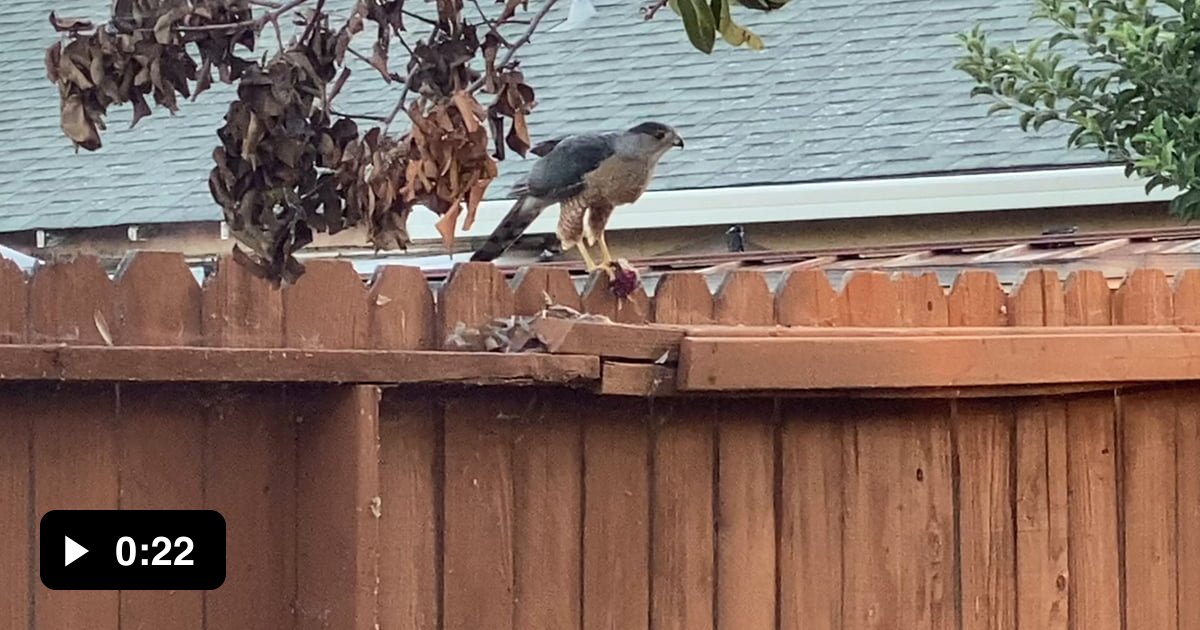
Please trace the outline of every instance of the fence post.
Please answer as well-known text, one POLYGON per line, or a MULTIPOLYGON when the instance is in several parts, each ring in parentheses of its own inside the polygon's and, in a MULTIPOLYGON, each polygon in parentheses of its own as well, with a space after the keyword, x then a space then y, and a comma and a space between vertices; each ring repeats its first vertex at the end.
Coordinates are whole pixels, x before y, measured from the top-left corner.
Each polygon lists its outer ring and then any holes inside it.
POLYGON ((28 323, 27 304, 27 287, 23 271, 14 263, 6 259, 0 258, 0 344, 11 343, 24 343, 28 323))

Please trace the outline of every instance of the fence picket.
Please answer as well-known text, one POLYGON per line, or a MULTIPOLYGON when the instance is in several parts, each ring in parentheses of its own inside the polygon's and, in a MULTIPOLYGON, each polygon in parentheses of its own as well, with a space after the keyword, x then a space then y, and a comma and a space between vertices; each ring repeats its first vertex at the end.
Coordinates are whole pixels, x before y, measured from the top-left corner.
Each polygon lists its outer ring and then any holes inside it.
POLYGON ((380 412, 380 564, 379 623, 381 629, 400 630, 439 630, 441 563, 442 559, 438 545, 441 498, 439 467, 442 446, 436 401, 428 397, 397 395, 396 389, 385 392, 380 412))
POLYGON ((583 591, 583 629, 608 628, 626 630, 648 630, 650 605, 651 528, 651 456, 646 403, 640 400, 612 398, 598 401, 584 420, 584 483, 585 503, 583 521, 584 584, 583 591))
POLYGON ((776 423, 775 402, 769 399, 719 403, 717 407, 718 446, 717 531, 717 627, 750 630, 774 630, 776 626, 776 465, 776 423))
POLYGON ((1007 297, 994 273, 988 271, 969 270, 959 273, 954 282, 947 300, 949 320, 951 326, 1003 326, 1007 324, 1007 297))
POLYGON ((641 285, 630 295, 624 298, 618 298, 611 291, 611 283, 607 274, 602 271, 596 271, 591 276, 581 296, 582 309, 589 313, 606 316, 617 322, 626 323, 647 323, 652 315, 649 298, 641 285))
POLYGON ((946 295, 936 274, 929 272, 919 275, 906 273, 898 274, 893 280, 898 292, 901 315, 901 321, 904 326, 918 327, 943 326, 948 325, 948 315, 946 295))
POLYGON ((677 400, 658 407, 662 415, 657 417, 654 444, 653 483, 651 625, 655 630, 703 630, 713 628, 714 546, 713 520, 714 436, 715 429, 712 404, 677 400))
POLYGON ((368 293, 354 268, 348 261, 330 260, 316 260, 306 263, 306 271, 295 284, 282 290, 284 314, 284 346, 300 348, 354 349, 367 347, 369 328, 368 293))
POLYGON ((830 284, 825 272, 815 269, 803 268, 787 271, 776 290, 775 300, 776 320, 781 326, 827 326, 842 325, 840 301, 839 297, 830 284))
POLYGON ((436 315, 432 293, 424 276, 418 268, 403 266, 386 266, 377 270, 372 279, 368 299, 368 325, 369 347, 376 349, 434 349, 440 345, 434 333, 436 315))
POLYGON ((780 630, 841 630, 847 627, 843 614, 847 599, 843 588, 845 563, 844 528, 847 443, 843 435, 850 430, 850 424, 841 420, 832 403, 794 399, 781 401, 780 459, 779 547, 778 551, 780 630))
POLYGON ((582 563, 582 433, 577 410, 584 401, 574 397, 547 394, 514 421, 513 453, 515 604, 514 628, 581 629, 582 563))
POLYGON ((1112 325, 1112 303, 1110 297, 1110 291, 1107 281, 1101 272, 1093 270, 1082 270, 1069 273, 1064 288, 1064 323, 1069 326, 1092 325, 1112 325))
POLYGON ((713 297, 703 276, 693 272, 667 272, 660 277, 655 289, 653 305, 654 312, 653 321, 660 323, 688 325, 692 324, 696 325, 711 324, 714 320, 714 308, 713 297))
POLYGON ((456 264, 439 293, 437 303, 436 347, 443 347, 446 340, 459 323, 469 327, 481 326, 494 318, 507 317, 513 314, 513 295, 502 273, 490 263, 468 262, 456 264))
MULTIPOLYGON (((34 523, 52 509, 114 509, 118 507, 117 427, 114 416, 115 402, 112 385, 89 385, 58 388, 53 416, 33 425, 34 523)), ((94 257, 79 257, 42 266, 35 271, 29 285, 30 340, 41 342, 54 341, 72 344, 104 344, 113 315, 113 285, 94 257)), ((119 597, 117 592, 51 591, 39 584, 35 588, 35 614, 38 625, 56 628, 88 627, 100 630, 117 629, 119 617, 119 597)))
POLYGON ((46 409, 38 403, 44 399, 35 395, 39 393, 35 388, 0 386, 0 409, 4 410, 0 420, 0 432, 0 496, 5 497, 0 503, 0 531, 4 532, 5 542, 0 547, 0 619, 7 620, 12 628, 32 628, 32 613, 37 579, 34 572, 36 527, 31 514, 34 496, 32 446, 34 424, 42 422, 46 409))
POLYGON ((774 304, 773 297, 762 273, 749 270, 735 270, 727 274, 714 297, 714 318, 718 324, 727 324, 752 326, 768 326, 775 323, 774 304))
POLYGON ((554 304, 568 307, 578 310, 582 308, 579 294, 567 270, 533 266, 520 269, 514 279, 514 313, 520 315, 533 315, 545 308, 547 297, 554 304))
POLYGON ((512 420, 524 411, 524 401, 509 397, 494 397, 477 394, 469 398, 457 398, 446 401, 444 409, 444 583, 443 604, 444 630, 472 630, 485 627, 497 630, 513 630, 514 594, 512 420))
MULTIPOLYGON (((194 394, 186 386, 121 385, 122 400, 118 413, 119 433, 120 504, 123 509, 194 509, 203 504, 204 409, 194 402, 194 394)), ((189 271, 181 254, 158 252, 137 252, 124 259, 116 277, 116 319, 113 334, 120 345, 197 345, 202 341, 200 288, 189 271)), ((121 624, 128 627, 201 629, 203 620, 203 592, 122 591, 121 595, 121 624)))
POLYGON ((14 262, 0 257, 0 344, 13 343, 21 343, 25 341, 28 323, 27 303, 28 291, 24 273, 14 262))
MULTIPOLYGON (((1176 434, 1177 418, 1176 395, 1171 391, 1120 393, 1118 432, 1121 447, 1119 464, 1124 515, 1123 526, 1126 617, 1129 629, 1173 630, 1177 626, 1176 499, 1176 434)), ((1174 322, 1173 293, 1165 275, 1159 270, 1134 270, 1113 295, 1113 319, 1115 324, 1168 324, 1174 322)), ((1192 465, 1188 464, 1186 474, 1191 474, 1192 465)))
POLYGON ((849 274, 840 296, 841 325, 852 326, 899 326, 902 322, 897 287, 886 273, 875 271, 856 271, 849 274))
MULTIPOLYGON (((1069 586, 1071 627, 1080 630, 1117 630, 1122 628, 1122 572, 1119 559, 1118 498, 1116 455, 1117 451, 1113 399, 1111 393, 1074 398, 1067 401, 1068 469, 1069 586)), ((1084 307, 1090 299, 1107 298, 1108 287, 1092 284, 1084 295, 1084 307)), ((1084 312, 1098 312, 1089 305, 1084 312)))
MULTIPOLYGON (((225 586, 205 595, 205 616, 208 627, 237 627, 249 630, 287 629, 295 626, 293 609, 296 593, 296 417, 288 408, 282 387, 256 388, 250 396, 235 390, 220 393, 209 410, 205 434, 205 506, 222 512, 227 522, 228 557, 242 559, 228 564, 225 586)), ((281 291, 250 272, 230 257, 220 258, 216 274, 208 278, 202 289, 202 328, 206 346, 277 347, 283 344, 283 311, 281 291)))
MULTIPOLYGON (((1050 397, 1017 400, 1015 425, 1016 497, 1014 508, 1016 517, 1017 603, 1017 626, 1067 630, 1069 620, 1067 498, 1067 440, 1065 403, 1050 397)), ((1065 322, 1062 290, 1056 272, 1036 270, 1025 275, 1008 299, 1009 324, 1016 326, 1061 326, 1065 322)))
MULTIPOLYGON (((1193 605, 1187 594, 1200 592, 1200 475, 1195 472, 1200 461, 1200 395, 1192 388, 1182 388, 1177 391, 1176 460, 1178 465, 1176 490, 1177 518, 1177 570, 1178 592, 1180 597, 1178 628, 1200 628, 1200 605, 1193 605)), ((1192 325, 1200 323, 1200 270, 1193 269, 1176 276, 1174 302, 1176 323, 1192 325)))

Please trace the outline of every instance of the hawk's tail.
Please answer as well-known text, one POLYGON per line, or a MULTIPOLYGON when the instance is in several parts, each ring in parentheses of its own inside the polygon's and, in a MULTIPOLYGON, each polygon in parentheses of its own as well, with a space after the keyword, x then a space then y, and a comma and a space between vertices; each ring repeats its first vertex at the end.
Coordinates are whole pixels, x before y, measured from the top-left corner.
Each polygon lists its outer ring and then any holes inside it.
POLYGON ((536 219, 546 204, 540 199, 528 196, 521 196, 515 203, 486 241, 471 257, 470 261, 491 261, 498 257, 511 246, 536 219))

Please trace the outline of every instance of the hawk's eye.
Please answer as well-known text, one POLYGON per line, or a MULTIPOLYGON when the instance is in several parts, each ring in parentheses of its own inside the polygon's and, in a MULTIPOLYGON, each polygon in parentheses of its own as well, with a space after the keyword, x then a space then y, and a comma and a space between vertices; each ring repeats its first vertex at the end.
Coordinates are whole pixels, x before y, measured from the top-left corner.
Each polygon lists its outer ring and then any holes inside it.
POLYGON ((654 138, 662 140, 665 137, 666 133, 664 130, 660 129, 653 131, 654 138))

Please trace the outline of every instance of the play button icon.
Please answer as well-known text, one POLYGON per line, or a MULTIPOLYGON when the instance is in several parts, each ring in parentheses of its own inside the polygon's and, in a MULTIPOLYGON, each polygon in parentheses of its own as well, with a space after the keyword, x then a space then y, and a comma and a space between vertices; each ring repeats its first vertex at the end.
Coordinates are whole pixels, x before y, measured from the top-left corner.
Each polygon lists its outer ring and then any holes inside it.
POLYGON ((65 541, 64 558, 64 566, 68 566, 73 562, 81 557, 89 551, 86 548, 76 542, 69 537, 64 536, 65 541))

